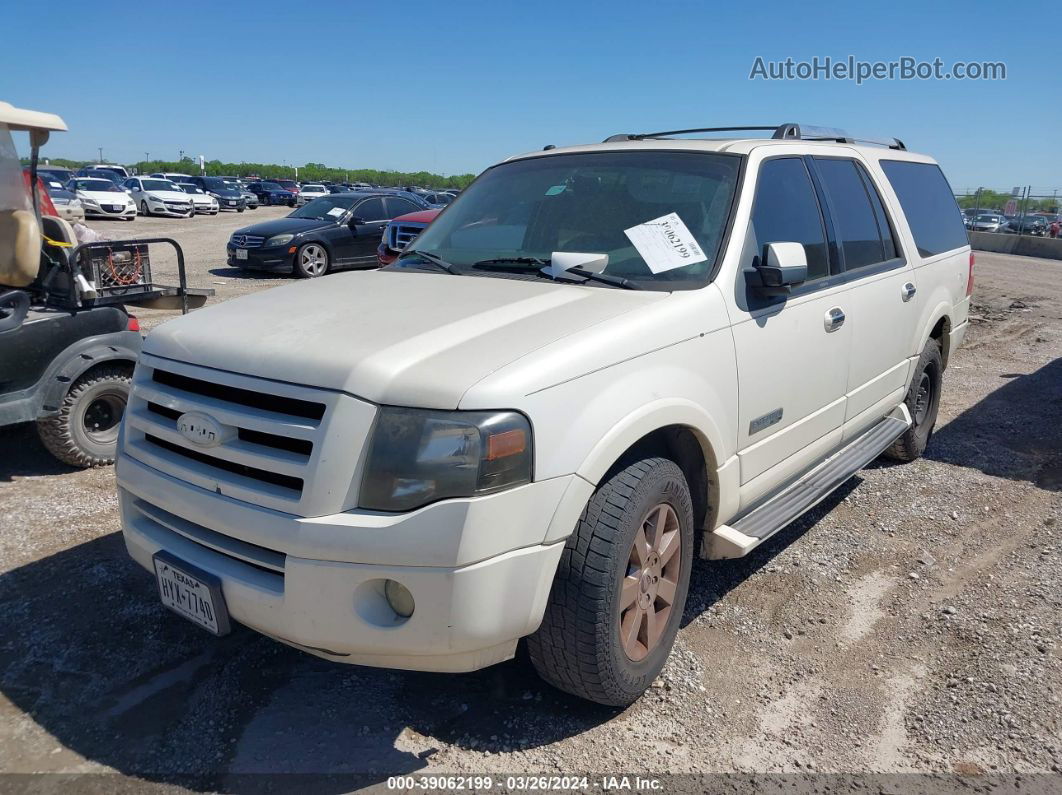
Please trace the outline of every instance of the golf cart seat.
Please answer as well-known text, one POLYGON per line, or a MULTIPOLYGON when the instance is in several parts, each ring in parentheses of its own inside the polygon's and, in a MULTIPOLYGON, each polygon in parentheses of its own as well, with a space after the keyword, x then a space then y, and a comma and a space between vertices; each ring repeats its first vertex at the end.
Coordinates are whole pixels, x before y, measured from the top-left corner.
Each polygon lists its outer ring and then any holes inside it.
POLYGON ((47 215, 41 215, 41 223, 43 236, 49 240, 66 244, 71 247, 76 246, 78 242, 72 225, 64 219, 55 216, 47 215))
POLYGON ((41 261, 41 233, 33 213, 23 209, 0 209, 0 285, 12 287, 24 287, 30 284, 37 278, 41 261))

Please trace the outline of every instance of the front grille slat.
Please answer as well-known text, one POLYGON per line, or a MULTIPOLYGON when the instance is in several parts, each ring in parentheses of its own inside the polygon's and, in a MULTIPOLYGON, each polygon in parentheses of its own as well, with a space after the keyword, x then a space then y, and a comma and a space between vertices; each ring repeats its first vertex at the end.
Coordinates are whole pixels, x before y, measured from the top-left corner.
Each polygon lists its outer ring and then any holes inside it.
POLYGON ((152 412, 146 412, 138 406, 129 409, 129 423, 148 434, 158 437, 172 445, 185 447, 194 452, 200 452, 213 458, 222 459, 233 465, 243 466, 301 479, 310 457, 292 452, 258 445, 237 439, 215 447, 198 449, 189 445, 188 441, 180 435, 175 421, 156 418, 152 412))
POLYGON ((185 376, 175 373, 156 369, 153 374, 153 381, 185 391, 279 414, 283 414, 315 420, 319 420, 323 417, 325 408, 323 404, 272 394, 253 391, 185 376))
POLYGON ((144 440, 152 446, 158 447, 170 453, 249 480, 268 484, 300 494, 303 487, 303 479, 261 469, 232 461, 192 449, 151 434, 145 434, 144 440))

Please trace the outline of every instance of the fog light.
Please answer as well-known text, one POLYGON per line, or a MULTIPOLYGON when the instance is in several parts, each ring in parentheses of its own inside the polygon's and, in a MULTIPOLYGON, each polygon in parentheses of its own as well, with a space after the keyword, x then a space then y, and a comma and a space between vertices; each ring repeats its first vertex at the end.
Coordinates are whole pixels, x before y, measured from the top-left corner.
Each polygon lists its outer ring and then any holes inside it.
POLYGON ((408 618, 413 614, 415 605, 412 595, 408 589, 396 581, 389 579, 385 581, 385 595, 389 605, 397 615, 404 618, 408 618))

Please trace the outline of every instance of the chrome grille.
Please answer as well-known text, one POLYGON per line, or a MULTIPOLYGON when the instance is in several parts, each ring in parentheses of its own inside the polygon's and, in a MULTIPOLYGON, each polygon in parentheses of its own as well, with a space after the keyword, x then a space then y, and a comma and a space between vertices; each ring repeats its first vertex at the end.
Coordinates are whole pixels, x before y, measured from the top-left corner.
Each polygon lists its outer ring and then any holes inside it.
POLYGON ((261 247, 265 239, 263 236, 259 236, 242 234, 234 234, 231 238, 232 244, 238 248, 254 248, 261 247))
POLYGON ((388 244, 390 248, 397 251, 401 251, 419 235, 427 225, 426 223, 404 222, 404 223, 392 223, 389 228, 389 237, 388 244))
POLYGON ((214 493, 296 515, 309 516, 335 513, 356 506, 354 486, 361 447, 367 439, 375 413, 375 407, 346 394, 246 376, 164 359, 144 353, 138 363, 125 416, 123 453, 161 472, 214 493), (214 433, 207 442, 192 429, 204 420, 214 433), (326 431, 328 422, 337 421, 345 434, 331 438, 326 431))

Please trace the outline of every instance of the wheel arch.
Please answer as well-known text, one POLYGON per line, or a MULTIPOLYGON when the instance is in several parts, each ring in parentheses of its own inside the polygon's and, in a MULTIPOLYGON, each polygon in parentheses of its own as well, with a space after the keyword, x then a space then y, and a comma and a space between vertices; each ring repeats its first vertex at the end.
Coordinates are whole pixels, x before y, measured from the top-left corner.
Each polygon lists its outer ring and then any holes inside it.
POLYGON ((952 326, 950 304, 944 301, 939 301, 927 315, 918 338, 919 344, 918 349, 911 354, 917 357, 930 339, 936 339, 940 343, 943 366, 947 367, 951 344, 950 333, 952 326))
POLYGON ((718 473, 724 449, 722 432, 709 414, 691 401, 673 400, 649 404, 614 426, 604 438, 600 440, 576 472, 580 477, 595 487, 634 457, 666 456, 679 465, 687 479, 693 497, 696 527, 700 529, 713 524, 719 510, 719 484, 718 473))
MULTIPOLYGON (((127 363, 131 372, 134 367, 138 356, 139 345, 134 347, 124 340, 116 339, 105 342, 98 337, 84 339, 67 349, 54 362, 42 381, 39 406, 37 412, 38 417, 50 416, 57 413, 62 402, 72 383, 90 371, 102 365, 118 362, 127 363)), ((125 334, 132 334, 139 340, 140 336, 138 332, 119 332, 116 337, 125 334)))

